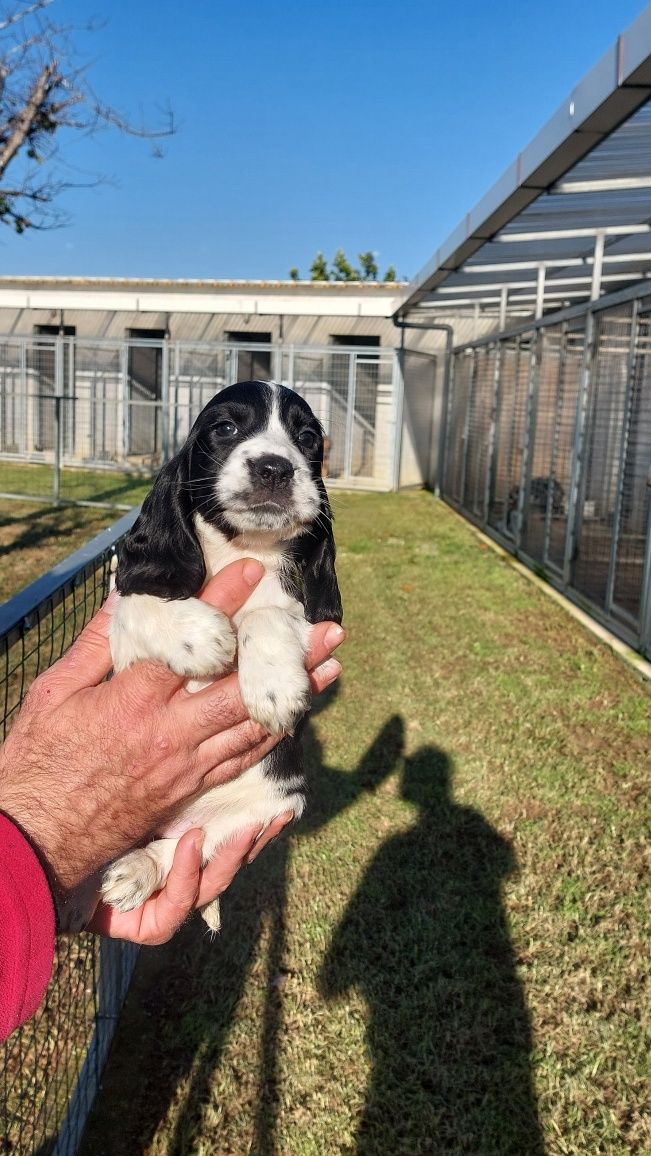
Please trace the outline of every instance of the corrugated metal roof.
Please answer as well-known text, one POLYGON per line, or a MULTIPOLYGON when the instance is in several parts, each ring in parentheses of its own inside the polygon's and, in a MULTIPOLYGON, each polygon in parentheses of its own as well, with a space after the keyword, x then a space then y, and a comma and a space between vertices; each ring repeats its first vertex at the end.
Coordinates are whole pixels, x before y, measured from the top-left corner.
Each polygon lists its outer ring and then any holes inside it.
POLYGON ((469 310, 496 314, 545 312, 626 287, 651 273, 651 4, 578 86, 544 128, 411 283, 397 311, 401 316, 417 306, 457 313, 469 310))

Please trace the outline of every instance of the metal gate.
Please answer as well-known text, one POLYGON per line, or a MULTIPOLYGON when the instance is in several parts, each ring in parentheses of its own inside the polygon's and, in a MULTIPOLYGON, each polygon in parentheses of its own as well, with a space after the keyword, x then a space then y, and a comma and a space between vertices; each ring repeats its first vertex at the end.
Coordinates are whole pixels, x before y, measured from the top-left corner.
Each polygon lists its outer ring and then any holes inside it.
POLYGON ((543 319, 531 328, 455 350, 444 438, 445 455, 441 480, 442 495, 576 599, 587 605, 614 630, 646 653, 651 655, 651 298, 629 294, 617 304, 595 301, 588 310, 571 309, 556 319, 543 319))
POLYGON ((396 486, 402 382, 395 351, 376 347, 309 347, 171 342, 167 340, 94 341, 69 337, 0 339, 0 494, 58 499, 66 493, 66 471, 84 471, 92 491, 92 475, 107 469, 149 475, 177 452, 202 408, 218 391, 254 369, 271 368, 272 377, 303 395, 322 423, 326 434, 326 473, 333 485, 388 491, 396 486))

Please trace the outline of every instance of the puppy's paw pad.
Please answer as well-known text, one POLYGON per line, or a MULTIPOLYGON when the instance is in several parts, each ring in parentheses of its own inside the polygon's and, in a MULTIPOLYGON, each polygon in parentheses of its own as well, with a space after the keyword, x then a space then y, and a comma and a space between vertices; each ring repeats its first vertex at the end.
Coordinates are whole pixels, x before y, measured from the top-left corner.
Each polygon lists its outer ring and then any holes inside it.
POLYGON ((104 903, 124 912, 132 910, 142 905, 160 885, 158 865, 145 849, 132 852, 124 856, 111 865, 104 874, 102 882, 101 892, 104 903))

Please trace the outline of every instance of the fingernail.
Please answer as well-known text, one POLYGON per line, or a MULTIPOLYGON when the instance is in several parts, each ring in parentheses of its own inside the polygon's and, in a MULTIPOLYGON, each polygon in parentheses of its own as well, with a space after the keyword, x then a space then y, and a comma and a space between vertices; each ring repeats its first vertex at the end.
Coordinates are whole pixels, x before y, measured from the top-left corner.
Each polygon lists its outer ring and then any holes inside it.
POLYGON ((328 685, 337 679, 341 673, 342 667, 340 663, 335 659, 328 659, 316 668, 313 673, 323 682, 328 685))
POLYGON ((202 849, 204 840, 204 832, 200 830, 195 834, 193 841, 193 846, 196 852, 200 853, 202 849))
POLYGON ((332 650, 341 644, 346 636, 345 630, 337 624, 330 626, 326 633, 324 641, 326 645, 332 650))
POLYGON ((246 560, 242 571, 244 580, 249 586, 254 586, 259 582, 264 574, 264 568, 257 560, 246 560))

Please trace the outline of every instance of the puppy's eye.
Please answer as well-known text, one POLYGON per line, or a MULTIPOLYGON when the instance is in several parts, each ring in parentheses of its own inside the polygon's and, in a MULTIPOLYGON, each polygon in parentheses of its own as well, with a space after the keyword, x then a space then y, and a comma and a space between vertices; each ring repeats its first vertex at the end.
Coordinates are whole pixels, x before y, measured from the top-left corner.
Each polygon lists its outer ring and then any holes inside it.
POLYGON ((238 431, 236 425, 230 421, 223 421, 216 424, 215 431, 218 436, 226 438, 234 437, 238 431))
POLYGON ((311 429, 307 428, 299 432, 297 440, 301 447, 307 450, 312 450, 316 447, 317 441, 317 436, 311 429))

